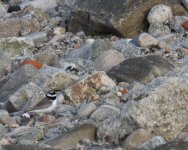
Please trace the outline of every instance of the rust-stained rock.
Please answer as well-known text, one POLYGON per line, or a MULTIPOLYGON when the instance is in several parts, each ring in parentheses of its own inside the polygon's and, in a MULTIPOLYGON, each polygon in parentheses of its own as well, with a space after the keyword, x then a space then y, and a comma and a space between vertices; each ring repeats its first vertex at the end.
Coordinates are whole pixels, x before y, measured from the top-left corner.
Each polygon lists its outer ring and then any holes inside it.
POLYGON ((97 72, 91 75, 87 78, 82 80, 70 87, 71 88, 66 89, 66 93, 69 97, 74 103, 83 101, 84 100, 88 100, 93 99, 94 96, 97 95, 97 91, 104 92, 106 92, 112 90, 115 86, 115 85, 114 81, 105 74, 105 72, 101 71, 99 72, 97 72))

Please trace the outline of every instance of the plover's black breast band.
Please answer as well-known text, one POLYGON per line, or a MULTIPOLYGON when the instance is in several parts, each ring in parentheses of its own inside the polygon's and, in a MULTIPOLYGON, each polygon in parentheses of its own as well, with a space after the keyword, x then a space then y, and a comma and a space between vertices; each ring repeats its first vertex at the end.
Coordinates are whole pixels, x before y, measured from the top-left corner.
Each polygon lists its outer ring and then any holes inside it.
POLYGON ((56 93, 54 92, 50 92, 46 94, 46 95, 49 99, 54 100, 56 99, 56 93))

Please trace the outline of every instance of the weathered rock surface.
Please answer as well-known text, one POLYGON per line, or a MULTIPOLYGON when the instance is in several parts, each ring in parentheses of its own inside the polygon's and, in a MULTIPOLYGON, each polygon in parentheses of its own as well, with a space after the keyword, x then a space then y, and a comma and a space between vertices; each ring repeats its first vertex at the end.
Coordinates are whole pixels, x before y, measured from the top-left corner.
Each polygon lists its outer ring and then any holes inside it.
POLYGON ((101 122, 113 115, 116 114, 120 114, 120 110, 118 108, 111 106, 107 105, 103 105, 100 107, 93 113, 92 114, 90 118, 94 119, 96 122, 101 122))
POLYGON ((87 117, 97 109, 97 106, 92 102, 87 104, 82 104, 78 111, 79 118, 80 117, 87 117))
POLYGON ((130 101, 126 104, 121 112, 120 116, 115 116, 108 119, 104 121, 102 125, 99 128, 98 133, 98 137, 104 140, 108 137, 108 141, 112 142, 117 142, 117 139, 121 139, 125 135, 129 134, 137 128, 146 128, 148 131, 153 132, 164 137, 167 140, 171 140, 176 137, 187 124, 187 120, 186 118, 187 112, 186 108, 187 104, 187 90, 188 85, 186 81, 180 78, 174 77, 164 77, 156 79, 146 86, 142 96, 141 95, 139 101, 130 101))
POLYGON ((12 37, 8 38, 2 38, 0 41, 0 48, 2 52, 3 50, 3 52, 11 57, 21 56, 26 55, 31 55, 34 50, 35 50, 34 43, 24 38, 20 37, 19 38, 15 37, 12 37))
POLYGON ((157 46, 158 42, 159 41, 152 36, 146 33, 142 33, 139 37, 138 39, 139 41, 140 46, 144 48, 151 48, 153 46, 157 46))
POLYGON ((58 63, 58 59, 56 53, 54 51, 46 50, 45 51, 38 53, 32 57, 39 62, 48 66, 52 66, 58 63))
POLYGON ((148 30, 148 31, 151 35, 155 37, 162 36, 166 34, 167 35, 171 33, 171 31, 169 27, 168 26, 161 23, 155 23, 151 24, 148 30))
POLYGON ((9 56, 5 55, 5 53, 1 51, 0 54, 0 78, 1 78, 11 72, 12 72, 12 65, 11 58, 9 56))
POLYGON ((139 146, 139 148, 146 150, 150 150, 155 148, 159 146, 167 143, 163 137, 160 136, 156 136, 146 142, 139 146))
POLYGON ((19 69, 8 77, 7 77, 0 81, 1 83, 0 92, 1 90, 0 95, 0 101, 4 101, 8 100, 9 97, 15 92, 23 85, 29 83, 33 79, 39 76, 38 71, 37 69, 30 65, 25 65, 19 69))
POLYGON ((113 67, 117 65, 124 60, 125 60, 124 55, 121 53, 115 50, 108 50, 101 52, 101 54, 96 58, 94 62, 94 67, 95 65, 96 70, 101 71, 107 71, 111 69, 113 67))
POLYGON ((74 102, 74 103, 79 102, 81 102, 85 100, 90 100, 94 99, 94 96, 97 95, 97 91, 103 92, 107 92, 115 87, 115 84, 113 80, 108 77, 105 73, 106 72, 101 71, 99 72, 97 72, 91 75, 87 78, 82 80, 75 84, 70 87, 71 88, 66 89, 66 93, 68 97, 69 95, 70 100, 74 102))
POLYGON ((88 124, 83 124, 85 125, 81 125, 81 126, 74 129, 71 132, 67 133, 63 134, 63 135, 56 140, 55 140, 51 142, 47 143, 48 144, 52 145, 54 148, 62 150, 68 149, 76 145, 80 140, 87 139, 95 141, 96 139, 96 127, 92 125, 88 124))
POLYGON ((4 38, 16 36, 20 36, 21 32, 26 31, 29 33, 32 32, 36 32, 40 31, 40 25, 38 23, 31 20, 20 18, 8 18, 10 19, 2 20, 0 22, 0 38, 4 38))
POLYGON ((137 0, 130 1, 124 0, 112 1, 114 0, 97 1, 81 0, 77 0, 75 3, 75 8, 71 16, 69 27, 69 31, 77 32, 78 31, 82 30, 90 34, 95 34, 114 33, 127 37, 136 36, 134 35, 138 34, 139 30, 144 28, 147 25, 144 21, 147 14, 151 7, 161 3, 165 5, 165 4, 172 7, 172 11, 174 15, 181 14, 186 12, 184 8, 181 6, 179 2, 175 0, 171 0, 170 2, 165 0, 155 0, 157 1, 147 0, 145 1, 141 0, 137 1, 137 0))
POLYGON ((166 78, 164 77, 165 78, 160 78, 155 80, 144 89, 148 92, 145 93, 147 96, 137 102, 131 101, 129 106, 128 113, 137 122, 139 126, 144 127, 145 127, 150 131, 162 136, 167 140, 171 140, 177 136, 186 125, 188 121, 186 118, 187 110, 186 111, 188 93, 187 92, 188 85, 186 81, 175 77, 166 78), (150 87, 150 85, 157 86, 154 88, 150 87), (155 91, 151 91, 154 90, 155 88, 155 91), (149 106, 151 107, 146 107, 149 106))
POLYGON ((65 89, 65 87, 75 83, 78 79, 78 77, 76 75, 70 74, 66 72, 63 69, 52 67, 47 66, 40 69, 40 73, 42 77, 43 81, 40 85, 40 86, 43 90, 47 92, 47 91, 54 90, 61 90, 65 89))
POLYGON ((29 111, 31 110, 46 97, 46 96, 42 89, 33 83, 31 82, 28 84, 23 86, 17 91, 12 95, 11 96, 9 99, 9 101, 11 105, 14 109, 16 111, 22 110, 25 111, 29 111))
POLYGON ((162 23, 166 24, 164 23, 169 23, 169 22, 173 17, 172 11, 170 7, 163 5, 157 5, 153 7, 152 8, 149 13, 147 17, 147 19, 150 24, 157 23, 162 23))
POLYGON ((139 129, 135 131, 131 134, 131 135, 127 137, 123 144, 123 148, 127 150, 135 148, 137 148, 142 144, 147 141, 151 139, 153 136, 150 132, 144 129, 139 129))
POLYGON ((117 80, 119 82, 128 82, 130 83, 134 81, 138 81, 144 83, 146 83, 159 76, 161 76, 165 74, 170 70, 171 70, 173 66, 169 63, 169 61, 159 56, 155 55, 148 55, 150 56, 138 57, 132 58, 125 60, 118 65, 114 67, 107 72, 107 75, 112 78, 117 80))
POLYGON ((17 139, 17 143, 23 145, 21 144, 28 145, 32 145, 36 143, 38 141, 44 138, 44 128, 42 126, 38 127, 31 127, 27 126, 23 126, 14 130, 9 134, 8 135, 13 138, 16 138, 17 139))
POLYGON ((48 41, 48 37, 46 32, 35 32, 24 36, 23 37, 33 42, 35 45, 44 43, 48 41))
POLYGON ((173 142, 171 143, 167 143, 169 144, 162 145, 154 149, 155 150, 186 150, 188 146, 188 142, 173 142))

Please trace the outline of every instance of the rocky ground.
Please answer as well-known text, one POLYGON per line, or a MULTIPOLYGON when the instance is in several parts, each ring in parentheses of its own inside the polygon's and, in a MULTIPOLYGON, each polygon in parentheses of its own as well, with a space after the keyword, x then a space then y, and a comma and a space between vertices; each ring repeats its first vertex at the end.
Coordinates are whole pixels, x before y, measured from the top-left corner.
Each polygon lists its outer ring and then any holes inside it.
POLYGON ((166 0, 134 0, 130 1, 124 0, 105 0, 101 1, 77 0, 2 0, 0 4, 0 129, 0 150, 68 150, 186 150, 188 146, 188 29, 188 0, 166 0), (56 99, 51 102, 49 94, 56 94, 56 99))

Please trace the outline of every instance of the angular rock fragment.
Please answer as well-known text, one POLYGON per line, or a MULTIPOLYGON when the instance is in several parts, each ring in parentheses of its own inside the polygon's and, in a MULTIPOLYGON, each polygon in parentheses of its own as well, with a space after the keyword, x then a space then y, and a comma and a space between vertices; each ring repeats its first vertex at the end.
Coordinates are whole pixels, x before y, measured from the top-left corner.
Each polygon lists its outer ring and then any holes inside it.
POLYGON ((97 96, 97 91, 102 92, 107 92, 111 90, 115 87, 115 85, 114 81, 107 76, 104 72, 100 71, 95 73, 73 85, 70 88, 66 89, 66 93, 67 95, 70 99, 72 101, 75 103, 85 101, 83 100, 88 100, 93 99, 96 94, 97 96))
POLYGON ((125 60, 118 65, 114 67, 107 72, 107 75, 113 79, 117 80, 119 82, 126 82, 130 83, 134 81, 138 81, 142 83, 146 83, 159 76, 161 76, 165 74, 173 68, 172 64, 167 60, 159 56, 155 55, 147 55, 149 56, 138 57, 132 58, 125 60))

